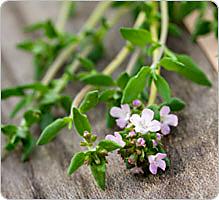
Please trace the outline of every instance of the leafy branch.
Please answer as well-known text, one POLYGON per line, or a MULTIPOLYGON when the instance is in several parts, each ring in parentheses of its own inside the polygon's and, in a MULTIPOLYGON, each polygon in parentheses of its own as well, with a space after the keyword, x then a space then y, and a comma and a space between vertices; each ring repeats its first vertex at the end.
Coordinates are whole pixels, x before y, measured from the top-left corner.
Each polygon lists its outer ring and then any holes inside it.
POLYGON ((73 126, 81 139, 80 146, 87 147, 85 151, 74 153, 67 171, 69 176, 85 164, 89 166, 97 185, 104 190, 105 186, 107 158, 108 154, 116 150, 123 159, 127 169, 137 170, 138 173, 147 173, 157 174, 160 170, 165 171, 170 165, 170 161, 162 143, 162 138, 169 134, 172 127, 178 126, 178 116, 172 113, 181 110, 185 107, 185 102, 177 97, 172 97, 171 88, 166 80, 160 73, 161 69, 176 73, 199 85, 211 86, 211 82, 202 70, 189 56, 172 52, 166 45, 168 33, 177 27, 172 18, 175 5, 186 7, 186 12, 178 14, 177 23, 196 8, 187 5, 164 1, 156 2, 100 2, 94 10, 90 17, 77 35, 68 35, 61 33, 67 18, 70 8, 70 4, 67 0, 63 5, 60 17, 56 27, 49 21, 31 26, 28 30, 43 30, 50 43, 41 38, 40 42, 20 44, 20 47, 43 56, 37 45, 42 44, 51 50, 52 41, 57 41, 55 47, 59 46, 58 51, 51 52, 51 61, 49 56, 44 59, 49 67, 41 82, 3 89, 1 93, 3 100, 16 95, 22 98, 11 113, 12 118, 20 110, 27 107, 19 126, 8 124, 1 127, 2 133, 9 139, 5 149, 12 152, 20 142, 23 148, 22 160, 27 160, 30 154, 36 145, 44 145, 56 138, 63 128, 73 126), (104 48, 102 43, 104 38, 110 29, 127 12, 134 13, 135 22, 133 27, 120 27, 120 33, 126 43, 111 62, 101 72, 96 69, 97 61, 101 58, 104 48), (117 131, 97 141, 97 136, 92 133, 92 127, 86 114, 91 109, 96 107, 100 102, 106 105, 106 117, 107 127, 112 128, 115 124, 119 127, 117 131), (80 81, 85 85, 73 99, 64 93, 65 86, 74 81, 80 81), (125 71, 124 69, 115 79, 111 76, 132 53, 125 71), (39 124, 42 132, 37 141, 30 130, 33 124, 39 124), (111 19, 104 18, 105 13, 112 6, 116 13, 111 19), (53 112, 54 108, 62 108, 65 114, 57 115, 53 112), (62 75, 54 79, 63 65, 65 67, 62 75), (151 66, 145 66, 146 61, 150 61, 151 66), (92 29, 98 25, 96 30, 92 29))

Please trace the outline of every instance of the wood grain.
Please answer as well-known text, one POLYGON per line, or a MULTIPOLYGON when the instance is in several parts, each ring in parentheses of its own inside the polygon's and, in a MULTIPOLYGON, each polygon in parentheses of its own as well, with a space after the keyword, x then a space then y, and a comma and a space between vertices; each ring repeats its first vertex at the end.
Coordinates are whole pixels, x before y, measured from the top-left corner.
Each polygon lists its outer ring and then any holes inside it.
MULTIPOLYGON (((218 123, 217 75, 212 68, 208 60, 199 47, 188 39, 188 33, 184 32, 181 38, 170 38, 168 42, 168 46, 180 53, 185 53, 193 57, 194 59, 208 75, 209 79, 213 82, 213 87, 210 89, 193 84, 173 73, 162 72, 169 82, 173 91, 173 95, 181 98, 188 103, 184 111, 179 113, 179 125, 164 141, 170 157, 172 161, 170 170, 163 174, 158 176, 135 176, 125 169, 123 162, 118 155, 113 154, 108 157, 109 164, 107 167, 107 189, 103 192, 96 187, 88 169, 84 166, 69 178, 65 173, 72 155, 76 152, 80 150, 79 144, 79 138, 73 130, 71 134, 66 130, 51 143, 47 145, 38 147, 29 162, 23 163, 20 160, 20 152, 18 151, 7 157, 1 164, 1 187, 2 195, 6 198, 12 198, 16 199, 21 198, 27 199, 38 198, 58 199, 71 198, 89 198, 100 199, 109 198, 113 199, 154 198, 212 198, 216 196, 218 192, 218 159, 217 150, 218 142, 217 138, 218 128, 218 123)), ((2 87, 11 86, 31 81, 32 74, 31 57, 14 49, 16 42, 20 41, 26 37, 22 32, 22 26, 28 23, 39 19, 38 13, 43 16, 55 18, 58 8, 58 4, 53 2, 41 2, 28 1, 24 2, 5 2, 2 8, 2 27, 1 31, 2 37, 2 87), (34 9, 33 15, 31 15, 30 9, 34 9), (19 15, 13 10, 20 10, 19 15), (41 3, 46 3, 43 7, 41 3)), ((121 25, 129 25, 131 22, 129 17, 125 17, 123 21, 111 31, 109 37, 106 42, 107 49, 106 56, 99 64, 98 68, 103 68, 116 54, 124 43, 119 35, 118 28, 121 25)), ((113 130, 105 129, 104 112, 104 106, 100 105, 89 113, 89 117, 94 127, 94 132, 102 138, 113 130)), ((89 6, 93 7, 95 2, 84 2, 79 5, 80 10, 72 21, 68 23, 68 30, 73 31, 77 31, 90 11, 89 6)), ((8 119, 8 112, 17 99, 12 99, 9 101, 2 103, 2 123, 12 122, 8 119)), ((80 90, 81 86, 79 83, 76 88, 71 86, 67 90, 73 94, 80 90)), ((125 68, 125 63, 120 67, 125 68)), ((13 122, 19 122, 18 118, 13 122)))

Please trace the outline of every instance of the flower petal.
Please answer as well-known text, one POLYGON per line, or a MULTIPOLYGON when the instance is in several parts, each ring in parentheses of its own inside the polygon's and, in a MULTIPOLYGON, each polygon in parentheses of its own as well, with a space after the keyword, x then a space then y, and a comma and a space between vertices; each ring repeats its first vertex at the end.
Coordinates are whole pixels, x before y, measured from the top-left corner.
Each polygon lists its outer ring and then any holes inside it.
POLYGON ((162 169, 164 172, 166 167, 166 162, 163 160, 159 160, 158 163, 158 167, 162 169))
POLYGON ((157 153, 156 155, 156 159, 159 160, 163 159, 167 157, 167 154, 163 153, 157 153))
POLYGON ((173 114, 168 114, 170 115, 165 116, 164 123, 165 123, 172 126, 177 126, 178 124, 178 117, 177 116, 173 114))
POLYGON ((133 124, 136 126, 138 126, 140 124, 141 118, 138 114, 133 114, 130 118, 130 120, 132 123, 133 124))
POLYGON ((152 110, 145 108, 142 112, 142 120, 143 118, 146 123, 151 121, 152 120, 154 116, 154 112, 152 110))
POLYGON ((122 147, 124 147, 126 143, 123 141, 121 135, 119 133, 115 132, 114 135, 116 136, 111 135, 107 135, 105 138, 106 140, 110 140, 118 144, 122 147))
POLYGON ((154 132, 159 131, 161 127, 161 123, 159 121, 155 120, 153 120, 153 122, 152 120, 148 126, 149 130, 149 131, 154 132))
POLYGON ((167 106, 163 106, 160 111, 160 116, 165 116, 169 114, 170 112, 170 108, 167 106))
POLYGON ((130 112, 130 108, 128 104, 123 104, 125 105, 121 105, 121 108, 125 115, 128 115, 126 114, 130 115, 131 111, 130 112))
POLYGON ((106 135, 105 139, 108 140, 109 140, 113 141, 117 143, 116 137, 112 135, 106 135))
POLYGON ((110 111, 110 115, 113 117, 118 118, 123 118, 123 116, 122 109, 118 107, 112 107, 110 111))
POLYGON ((153 163, 155 160, 155 156, 154 155, 150 155, 149 157, 148 155, 148 159, 149 163, 153 163))
POLYGON ((156 173, 157 175, 157 166, 153 163, 151 163, 149 167, 150 172, 155 175, 156 173))
POLYGON ((123 128, 126 126, 127 122, 127 121, 122 118, 120 118, 116 120, 116 123, 118 127, 123 128))
POLYGON ((168 125, 164 123, 162 124, 161 125, 161 133, 164 135, 166 135, 170 133, 170 129, 169 125, 168 125))
POLYGON ((114 135, 117 139, 122 140, 122 137, 119 132, 114 132, 114 135))

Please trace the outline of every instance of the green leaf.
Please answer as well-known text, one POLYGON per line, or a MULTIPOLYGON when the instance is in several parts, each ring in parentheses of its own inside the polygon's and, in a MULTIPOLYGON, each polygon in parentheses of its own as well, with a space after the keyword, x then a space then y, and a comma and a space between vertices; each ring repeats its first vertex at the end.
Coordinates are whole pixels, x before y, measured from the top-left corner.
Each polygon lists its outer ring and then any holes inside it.
POLYGON ((154 80, 155 82, 155 84, 157 88, 158 92, 163 99, 163 100, 168 101, 171 97, 171 93, 169 85, 165 79, 161 76, 160 75, 156 75, 156 78, 158 79, 154 80))
POLYGON ((197 18, 197 22, 196 20, 194 31, 192 33, 192 38, 194 42, 196 40, 198 36, 203 35, 204 35, 210 32, 212 28, 211 21, 199 18, 197 18))
MULTIPOLYGON (((165 69, 169 71, 173 71, 177 72, 183 69, 184 67, 185 69, 185 65, 184 64, 179 62, 180 61, 176 60, 172 57, 165 57, 160 60, 160 65, 165 68, 165 69)), ((175 58, 177 59, 177 57, 175 58)))
POLYGON ((82 77, 81 80, 83 82, 87 84, 98 86, 112 86, 114 85, 114 81, 113 81, 112 77, 104 74, 98 73, 92 73, 94 74, 90 74, 82 77))
POLYGON ((71 105, 72 101, 70 96, 61 96, 59 99, 60 103, 62 107, 66 112, 68 114, 69 114, 71 107, 71 105))
POLYGON ((123 94, 121 102, 122 104, 129 103, 130 103, 138 97, 138 96, 143 90, 145 86, 146 82, 147 74, 148 76, 151 72, 150 68, 148 67, 142 67, 138 73, 134 77, 130 78, 130 79, 127 84, 123 92, 123 94))
POLYGON ((74 107, 73 110, 73 119, 75 126, 76 129, 80 136, 83 136, 85 130, 86 131, 91 132, 91 126, 88 119, 86 115, 81 113, 78 109, 74 107))
POLYGON ((25 122, 26 120, 26 125, 30 127, 31 125, 39 121, 41 116, 41 111, 37 109, 33 109, 35 110, 29 110, 25 112, 24 116, 25 122))
POLYGON ((71 120, 69 117, 64 117, 66 118, 61 118, 56 120, 45 128, 39 138, 37 142, 37 145, 41 145, 49 143, 50 141, 56 137, 60 130, 64 128, 71 120))
POLYGON ((24 93, 26 89, 36 90, 44 93, 48 91, 48 87, 44 85, 41 83, 36 82, 36 83, 29 84, 18 86, 19 87, 9 88, 3 89, 1 92, 1 98, 4 99, 8 98, 12 96, 22 96, 26 93, 24 93))
POLYGON ((24 126, 19 126, 17 130, 16 135, 20 138, 24 139, 28 136, 29 132, 28 127, 24 126))
POLYGON ((43 113, 40 120, 40 129, 43 130, 50 124, 53 122, 54 118, 51 112, 49 111, 44 113, 43 113))
POLYGON ((116 90, 112 89, 106 89, 102 91, 99 96, 99 101, 102 102, 106 102, 112 99, 113 99, 113 97, 116 92, 116 90))
POLYGON ((113 151, 117 149, 121 148, 121 146, 115 142, 114 142, 110 140, 103 140, 99 142, 98 146, 108 151, 109 152, 113 151))
POLYGON ((93 91, 89 92, 88 92, 80 105, 79 109, 81 113, 85 113, 90 109, 94 107, 98 104, 98 90, 93 91))
POLYGON ((153 52, 158 48, 161 47, 160 43, 157 42, 153 42, 150 47, 149 46, 146 50, 147 55, 152 56, 153 52))
POLYGON ((182 20, 182 19, 193 11, 197 9, 202 9, 205 5, 208 2, 200 2, 196 1, 198 2, 193 1, 189 2, 183 1, 185 2, 181 2, 178 10, 176 11, 178 11, 177 16, 176 15, 177 20, 182 20))
POLYGON ((20 139, 16 134, 11 137, 13 138, 10 138, 9 142, 5 145, 5 149, 9 151, 11 151, 15 149, 18 144, 20 140, 20 139))
POLYGON ((148 31, 144 29, 130 28, 121 28, 120 31, 124 39, 125 39, 131 42, 132 44, 140 46, 145 46, 147 44, 152 42, 152 40, 151 33, 148 31))
POLYGON ((173 71, 178 73, 188 79, 198 84, 207 86, 211 86, 211 83, 207 77, 204 73, 194 62, 189 56, 185 55, 177 55, 177 61, 173 60, 172 58, 166 57, 162 58, 160 62, 161 66, 170 71, 173 71))
POLYGON ((100 164, 97 165, 97 164, 93 162, 90 166, 92 174, 96 182, 97 186, 99 186, 103 191, 105 188, 105 182, 106 166, 106 161, 104 160, 102 160, 100 164))
POLYGON ((94 62, 93 64, 92 60, 89 59, 84 57, 78 56, 78 59, 83 67, 87 70, 89 71, 93 69, 94 69, 94 62))
POLYGON ((22 109, 24 108, 32 102, 32 96, 26 96, 24 97, 17 103, 13 109, 10 114, 10 118, 11 118, 15 117, 18 112, 22 109))
POLYGON ((169 101, 165 102, 162 104, 161 103, 161 107, 164 105, 166 105, 170 107, 171 111, 178 111, 182 110, 185 106, 186 105, 184 101, 178 98, 171 98, 169 101))
POLYGON ((43 28, 44 28, 44 22, 38 22, 40 23, 35 23, 26 27, 25 27, 24 31, 27 32, 31 32, 39 30, 43 28))
POLYGON ((115 118, 112 117, 109 112, 111 111, 108 110, 106 114, 106 127, 109 128, 113 128, 115 124, 115 118))
POLYGON ((55 27, 51 20, 49 20, 45 23, 44 27, 45 35, 49 38, 53 38, 58 37, 58 33, 55 28, 55 27))
POLYGON ((175 37, 180 37, 182 35, 182 31, 179 27, 179 26, 173 23, 169 23, 169 27, 167 28, 170 30, 168 30, 170 34, 171 35, 175 37))
POLYGON ((129 74, 126 72, 124 72, 120 74, 116 81, 117 85, 122 89, 124 89, 130 78, 129 74))
POLYGON ((104 47, 102 43, 98 42, 99 43, 95 43, 93 51, 91 51, 91 52, 88 56, 88 58, 94 62, 95 62, 102 58, 105 52, 105 51, 104 47))
POLYGON ((187 78, 198 84, 207 86, 211 86, 212 85, 210 81, 205 74, 194 62, 191 57, 190 57, 186 55, 177 55, 177 57, 178 61, 182 63, 186 66, 184 70, 184 67, 183 70, 179 72, 181 74, 187 78))
POLYGON ((68 172, 67 170, 68 175, 70 175, 76 171, 76 170, 84 164, 86 154, 83 152, 77 152, 79 153, 75 153, 71 160, 71 162, 68 168, 68 172))
POLYGON ((17 131, 17 127, 15 125, 9 124, 7 125, 1 125, 1 129, 2 133, 8 136, 10 136, 15 135, 17 131))
POLYGON ((30 133, 28 136, 28 137, 22 140, 23 146, 22 155, 21 160, 24 161, 28 160, 28 159, 30 155, 34 149, 36 145, 36 141, 30 133))
POLYGON ((33 41, 28 40, 24 40, 26 41, 21 42, 16 45, 17 48, 24 50, 28 52, 32 52, 34 48, 35 45, 33 41))

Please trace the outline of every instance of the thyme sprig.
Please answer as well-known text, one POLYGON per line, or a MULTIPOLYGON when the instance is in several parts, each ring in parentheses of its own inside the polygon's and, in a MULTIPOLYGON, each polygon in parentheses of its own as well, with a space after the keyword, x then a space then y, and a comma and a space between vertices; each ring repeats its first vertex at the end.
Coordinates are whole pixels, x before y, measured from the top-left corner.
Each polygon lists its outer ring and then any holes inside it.
MULTIPOLYGON (((18 144, 22 144, 23 155, 21 160, 27 160, 36 145, 44 145, 56 138, 63 128, 67 127, 75 129, 81 139, 80 146, 88 148, 84 151, 73 154, 68 170, 69 176, 84 164, 89 166, 97 184, 101 189, 105 189, 106 167, 108 154, 116 150, 123 160, 127 168, 139 173, 149 173, 156 174, 170 167, 170 161, 162 143, 162 138, 171 132, 171 127, 178 126, 178 117, 172 113, 185 108, 185 101, 171 95, 171 88, 166 80, 160 73, 161 69, 174 72, 197 84, 205 86, 211 86, 211 82, 202 70, 189 56, 175 53, 168 48, 166 42, 168 33, 180 33, 178 26, 183 18, 193 11, 198 9, 202 17, 206 3, 202 2, 198 7, 195 2, 191 7, 185 2, 168 2, 164 1, 156 2, 116 2, 104 1, 99 3, 87 21, 77 35, 70 35, 62 32, 70 9, 70 2, 66 1, 63 5, 60 16, 56 26, 50 21, 33 25, 28 30, 44 30, 45 34, 42 39, 35 43, 26 43, 20 44, 20 48, 27 49, 42 56, 42 51, 38 49, 37 45, 42 44, 52 51, 51 58, 40 57, 41 62, 45 58, 47 72, 43 71, 44 76, 42 81, 2 90, 1 95, 4 100, 14 95, 22 98, 16 106, 12 113, 12 117, 23 108, 28 107, 23 116, 19 126, 8 124, 1 127, 2 133, 6 135, 8 142, 5 148, 9 151, 14 150, 18 144), (126 42, 111 62, 100 72, 94 67, 103 54, 103 40, 112 26, 127 12, 134 14, 135 20, 133 27, 120 27, 120 34, 126 42), (100 102, 105 103, 107 109, 106 114, 107 127, 111 128, 116 124, 119 129, 113 134, 108 135, 103 139, 99 139, 92 131, 92 127, 86 114, 91 109, 97 106, 100 102), (73 99, 64 92, 65 87, 73 81, 80 81, 85 85, 73 99), (132 54, 125 70, 114 79, 110 76, 117 70, 130 54, 132 54), (39 124, 42 132, 36 140, 31 131, 32 124, 39 124), (112 19, 105 18, 105 12, 112 6, 116 14, 112 19), (58 116, 53 112, 54 108, 62 108, 65 112, 58 116), (60 77, 56 78, 58 71, 64 66, 64 70, 60 77), (52 50, 54 40, 56 52, 52 50), (149 63, 152 59, 150 66, 145 66, 145 62, 149 63), (174 11, 177 16, 175 21, 173 16, 174 11), (45 41, 45 36, 50 41, 45 41)), ((210 31, 203 30, 203 24, 207 24, 202 21, 197 25, 193 39, 210 31)))

